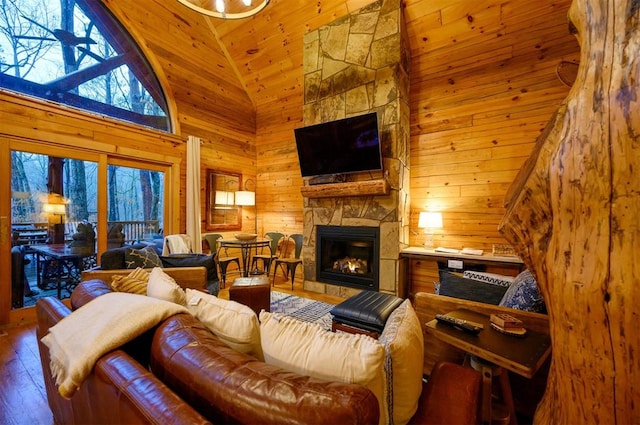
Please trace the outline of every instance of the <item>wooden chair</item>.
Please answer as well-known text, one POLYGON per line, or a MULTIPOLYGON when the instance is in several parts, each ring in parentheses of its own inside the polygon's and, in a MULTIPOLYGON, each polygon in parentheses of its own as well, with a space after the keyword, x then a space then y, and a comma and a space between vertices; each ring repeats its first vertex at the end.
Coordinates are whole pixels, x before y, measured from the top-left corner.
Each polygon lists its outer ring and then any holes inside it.
POLYGON ((252 261, 251 270, 257 270, 258 262, 262 260, 262 265, 265 272, 267 276, 269 275, 271 263, 278 258, 277 252, 278 248, 278 244, 284 236, 284 234, 277 232, 268 232, 264 235, 271 240, 269 248, 270 248, 270 252, 267 254, 256 254, 252 257, 252 261))
POLYGON ((211 252, 216 254, 215 256, 215 260, 218 265, 222 282, 221 288, 225 288, 226 281, 227 269, 230 263, 235 263, 240 271, 240 264, 238 256, 229 256, 225 247, 224 256, 221 256, 220 248, 217 241, 222 238, 222 234, 207 234, 203 236, 209 246, 211 252))
POLYGON ((303 245, 303 234, 293 234, 283 239, 287 243, 291 240, 293 240, 295 244, 294 257, 292 258, 286 258, 283 254, 283 256, 275 259, 275 265, 273 275, 273 281, 272 285, 275 285, 275 277, 278 266, 286 266, 285 277, 291 275, 291 279, 292 291, 294 287, 295 272, 298 265, 303 263, 300 257, 303 245))

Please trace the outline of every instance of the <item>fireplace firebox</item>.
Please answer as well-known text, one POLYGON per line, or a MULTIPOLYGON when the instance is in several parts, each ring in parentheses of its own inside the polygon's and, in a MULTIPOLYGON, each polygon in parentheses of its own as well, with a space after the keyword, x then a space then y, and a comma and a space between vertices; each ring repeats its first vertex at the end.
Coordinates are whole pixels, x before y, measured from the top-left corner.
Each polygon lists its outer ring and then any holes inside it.
POLYGON ((362 226, 317 226, 316 251, 316 279, 320 282, 342 286, 379 291, 379 261, 380 253, 379 228, 362 226))

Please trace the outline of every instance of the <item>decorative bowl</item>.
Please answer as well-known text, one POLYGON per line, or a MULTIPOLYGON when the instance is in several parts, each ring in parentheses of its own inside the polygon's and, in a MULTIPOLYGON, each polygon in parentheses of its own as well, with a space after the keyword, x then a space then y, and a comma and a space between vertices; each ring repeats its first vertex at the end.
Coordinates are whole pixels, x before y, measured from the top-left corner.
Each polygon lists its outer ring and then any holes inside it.
POLYGON ((249 241, 253 240, 257 238, 257 234, 244 233, 240 233, 234 235, 236 239, 240 240, 241 241, 249 241))

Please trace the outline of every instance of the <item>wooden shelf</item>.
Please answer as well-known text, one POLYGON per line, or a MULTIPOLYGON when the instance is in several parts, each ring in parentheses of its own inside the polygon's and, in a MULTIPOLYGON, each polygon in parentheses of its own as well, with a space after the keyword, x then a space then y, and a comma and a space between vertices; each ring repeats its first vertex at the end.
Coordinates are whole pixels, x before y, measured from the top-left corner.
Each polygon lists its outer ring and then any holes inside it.
POLYGON ((311 198, 343 197, 356 196, 388 195, 390 188, 388 182, 384 179, 377 179, 365 181, 340 183, 322 184, 302 187, 301 192, 304 197, 311 198))

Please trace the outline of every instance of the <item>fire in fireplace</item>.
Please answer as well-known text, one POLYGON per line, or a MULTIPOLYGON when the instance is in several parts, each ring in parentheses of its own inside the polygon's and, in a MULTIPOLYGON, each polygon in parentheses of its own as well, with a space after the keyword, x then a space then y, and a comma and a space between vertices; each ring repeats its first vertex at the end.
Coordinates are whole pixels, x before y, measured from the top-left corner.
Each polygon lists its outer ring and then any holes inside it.
POLYGON ((379 228, 375 227, 355 226, 317 226, 316 277, 318 281, 342 286, 379 291, 379 228))

